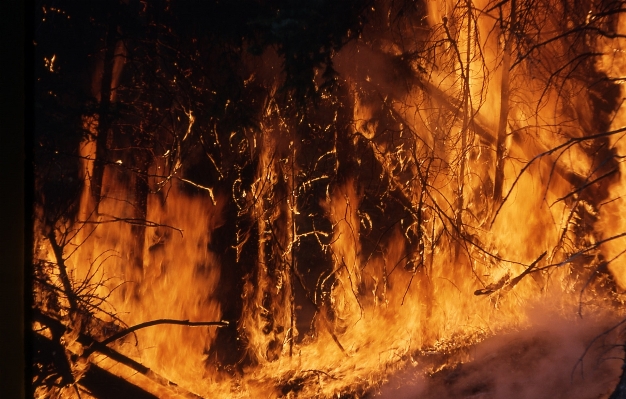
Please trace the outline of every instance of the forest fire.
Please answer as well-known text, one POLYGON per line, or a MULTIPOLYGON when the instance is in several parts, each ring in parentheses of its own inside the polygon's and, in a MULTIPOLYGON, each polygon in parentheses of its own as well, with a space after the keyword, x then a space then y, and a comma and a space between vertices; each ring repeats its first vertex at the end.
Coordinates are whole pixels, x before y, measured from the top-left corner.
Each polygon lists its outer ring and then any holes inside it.
POLYGON ((124 0, 101 2, 39 3, 35 41, 36 78, 32 287, 32 392, 35 397, 342 398, 538 398, 562 395, 573 398, 618 398, 626 392, 623 375, 626 226, 622 210, 626 208, 626 111, 622 86, 626 71, 626 9, 621 1, 516 0, 455 2, 420 0, 277 2, 246 0, 240 3, 124 0))

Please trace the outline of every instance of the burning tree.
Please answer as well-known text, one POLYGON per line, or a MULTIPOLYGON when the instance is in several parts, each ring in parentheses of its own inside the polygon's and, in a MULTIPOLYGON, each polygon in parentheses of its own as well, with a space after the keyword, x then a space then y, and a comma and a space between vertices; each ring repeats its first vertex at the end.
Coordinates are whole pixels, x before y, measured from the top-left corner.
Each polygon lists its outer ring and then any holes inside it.
MULTIPOLYGON (((621 2, 515 0, 448 2, 404 1, 320 1, 305 5, 290 1, 187 2, 131 1, 38 3, 35 42, 35 183, 33 267, 33 390, 36 395, 78 396, 137 395, 316 397, 366 394, 403 366, 429 363, 428 356, 441 354, 431 372, 452 361, 448 356, 494 335, 531 326, 529 311, 538 305, 563 317, 597 313, 602 326, 621 316, 626 228, 622 215, 624 124, 620 85, 623 80, 624 9, 621 2)), ((616 384, 615 373, 602 377, 616 384)))

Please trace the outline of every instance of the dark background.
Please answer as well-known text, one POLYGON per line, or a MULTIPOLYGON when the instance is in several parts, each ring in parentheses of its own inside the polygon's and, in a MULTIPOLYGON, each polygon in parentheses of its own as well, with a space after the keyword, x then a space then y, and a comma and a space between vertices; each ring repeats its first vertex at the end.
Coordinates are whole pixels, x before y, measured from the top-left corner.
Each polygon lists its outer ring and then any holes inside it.
POLYGON ((23 336, 24 316, 23 287, 25 192, 25 165, 24 138, 25 120, 24 116, 26 88, 29 84, 25 78, 25 60, 24 56, 25 40, 25 0, 7 0, 2 2, 2 38, 1 42, 4 68, 1 74, 2 110, 1 114, 0 151, 0 179, 2 183, 0 222, 4 228, 0 234, 0 250, 2 254, 0 269, 0 389, 2 398, 15 398, 24 397, 24 341, 23 336))

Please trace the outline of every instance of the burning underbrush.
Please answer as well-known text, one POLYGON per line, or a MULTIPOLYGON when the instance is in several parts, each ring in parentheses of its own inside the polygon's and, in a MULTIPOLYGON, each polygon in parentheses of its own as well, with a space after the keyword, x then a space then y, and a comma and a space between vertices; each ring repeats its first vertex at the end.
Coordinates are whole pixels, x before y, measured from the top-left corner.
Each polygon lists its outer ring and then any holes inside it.
MULTIPOLYGON (((510 0, 503 2, 374 1, 370 4, 318 2, 303 10, 286 1, 280 8, 251 0, 257 18, 211 1, 199 6, 204 14, 178 2, 123 2, 100 9, 43 7, 43 14, 91 15, 91 19, 63 19, 67 31, 94 29, 92 67, 84 71, 89 89, 55 93, 73 76, 68 54, 47 58, 36 87, 48 105, 37 108, 33 267, 33 393, 38 397, 405 398, 607 398, 618 384, 623 342, 626 230, 624 219, 626 110, 622 105, 624 9, 610 2, 585 2, 584 11, 563 2, 510 0), (213 18, 220 11, 232 19, 228 28, 213 18), (208 28, 198 13, 213 21, 208 28)), ((40 35, 42 51, 57 48, 40 35)))

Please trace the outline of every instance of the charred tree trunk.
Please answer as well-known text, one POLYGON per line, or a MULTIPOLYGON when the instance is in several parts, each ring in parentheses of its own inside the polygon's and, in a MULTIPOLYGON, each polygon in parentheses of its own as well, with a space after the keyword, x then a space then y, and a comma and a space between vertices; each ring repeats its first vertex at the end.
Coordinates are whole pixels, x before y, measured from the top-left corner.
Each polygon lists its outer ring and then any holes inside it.
POLYGON ((256 272, 254 278, 249 279, 251 285, 244 295, 249 299, 245 302, 243 318, 250 320, 245 323, 249 337, 252 355, 258 361, 275 361, 280 357, 285 342, 293 339, 292 332, 293 311, 292 300, 292 273, 293 255, 292 251, 294 238, 292 229, 294 208, 292 203, 293 181, 293 158, 284 141, 290 139, 278 133, 273 141, 269 136, 261 139, 260 158, 257 169, 257 182, 253 190, 253 195, 250 218, 255 220, 258 233, 258 259, 255 264, 256 272))
POLYGON ((135 197, 134 208, 134 219, 137 222, 131 225, 131 234, 133 242, 131 246, 130 260, 132 269, 131 274, 133 281, 140 282, 143 277, 143 256, 145 244, 146 222, 148 206, 149 185, 148 182, 148 172, 151 164, 148 150, 149 146, 140 145, 140 149, 135 156, 136 168, 134 179, 134 193, 135 197))
POLYGON ((241 327, 241 323, 244 306, 245 276, 254 276, 256 272, 254 266, 258 257, 255 245, 243 245, 239 253, 236 247, 243 240, 253 243, 258 241, 257 233, 250 222, 241 219, 237 214, 237 208, 232 204, 228 204, 224 212, 225 220, 232 220, 234 223, 227 223, 214 231, 212 242, 216 249, 222 249, 218 252, 219 262, 222 266, 220 270, 220 281, 215 295, 221 305, 222 320, 228 321, 229 325, 218 330, 215 340, 208 351, 206 365, 229 374, 235 374, 241 372, 243 366, 250 364, 252 360, 247 353, 248 342, 245 334, 241 327), (242 230, 247 231, 249 235, 243 237, 238 233, 242 230))
POLYGON ((464 192, 466 168, 466 154, 468 150, 468 138, 472 115, 471 91, 470 82, 471 64, 472 58, 471 54, 472 50, 472 24, 473 18, 472 9, 472 0, 467 0, 466 5, 467 11, 467 41, 465 65, 460 65, 463 82, 463 124, 461 132, 461 145, 459 153, 459 166, 456 205, 455 212, 455 220, 456 238, 454 250, 454 255, 457 262, 459 258, 461 250, 461 244, 463 232, 464 192))
MULTIPOLYGON (((258 246, 254 245, 260 241, 259 233, 254 220, 246 209, 247 204, 241 197, 244 192, 251 192, 251 185, 254 180, 256 167, 259 161, 257 155, 252 156, 247 152, 230 151, 222 147, 221 165, 245 165, 234 168, 222 167, 223 176, 215 186, 215 192, 224 194, 226 202, 223 212, 224 220, 230 221, 213 231, 212 244, 219 256, 220 272, 220 282, 214 296, 219 300, 222 314, 222 320, 229 321, 229 326, 218 329, 215 341, 208 351, 206 365, 229 374, 241 373, 244 366, 253 364, 257 361, 248 352, 249 341, 245 331, 247 327, 244 318, 247 295, 251 292, 248 288, 246 282, 255 281, 258 270, 258 246)), ((214 133, 219 137, 221 142, 229 142, 230 130, 217 126, 214 133)))
POLYGON ((101 199, 102 191, 102 182, 108 154, 107 147, 111 122, 112 86, 115 61, 115 55, 117 40, 117 24, 112 20, 109 24, 105 42, 105 49, 102 73, 99 92, 98 122, 96 144, 96 154, 91 181, 92 194, 96 205, 97 210, 101 199))
POLYGON ((508 33, 505 38, 503 54, 500 99, 500 111, 496 145, 496 157, 493 198, 496 207, 501 203, 504 177, 504 168, 506 152, 506 132, 508 119, 510 88, 510 70, 513 34, 516 22, 516 0, 511 0, 510 7, 510 19, 508 33))

